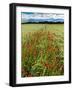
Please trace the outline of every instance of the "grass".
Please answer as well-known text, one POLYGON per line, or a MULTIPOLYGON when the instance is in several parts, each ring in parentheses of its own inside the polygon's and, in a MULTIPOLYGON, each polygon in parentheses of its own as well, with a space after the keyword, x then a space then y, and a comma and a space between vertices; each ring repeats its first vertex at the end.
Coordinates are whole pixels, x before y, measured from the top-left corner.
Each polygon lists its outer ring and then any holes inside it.
POLYGON ((21 26, 21 30, 22 38, 21 36, 22 50, 21 48, 22 56, 22 63, 21 72, 22 70, 21 75, 23 77, 27 77, 42 76, 51 76, 64 75, 64 24, 22 24, 21 26))

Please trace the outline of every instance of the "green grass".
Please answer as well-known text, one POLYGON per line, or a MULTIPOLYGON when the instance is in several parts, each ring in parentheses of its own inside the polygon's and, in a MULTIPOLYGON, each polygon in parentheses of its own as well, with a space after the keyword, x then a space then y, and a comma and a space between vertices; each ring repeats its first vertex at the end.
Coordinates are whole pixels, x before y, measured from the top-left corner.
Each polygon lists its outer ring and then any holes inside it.
POLYGON ((47 25, 43 24, 22 24, 21 27, 23 35, 24 34, 29 32, 33 32, 41 30, 45 30, 45 29, 52 32, 57 34, 61 34, 65 32, 63 32, 64 30, 64 24, 45 24, 47 25), (24 33, 23 34, 23 32, 24 32, 24 33))
POLYGON ((52 76, 63 75, 64 73, 64 24, 22 24, 21 27, 21 32, 22 38, 21 36, 22 50, 21 48, 22 52, 22 68, 21 72, 22 70, 21 76, 24 77, 42 76, 52 76))

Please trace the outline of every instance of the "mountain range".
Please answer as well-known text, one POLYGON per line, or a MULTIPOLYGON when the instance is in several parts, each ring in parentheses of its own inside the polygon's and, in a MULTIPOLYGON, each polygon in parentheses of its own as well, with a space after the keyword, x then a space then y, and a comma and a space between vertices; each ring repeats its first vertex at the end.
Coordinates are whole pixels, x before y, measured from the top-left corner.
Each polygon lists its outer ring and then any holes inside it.
POLYGON ((60 18, 55 19, 55 18, 43 19, 36 19, 30 18, 32 19, 22 19, 21 22, 24 23, 30 23, 28 22, 35 23, 40 23, 43 22, 41 23, 46 22, 48 23, 49 22, 55 23, 54 22, 56 23, 59 22, 64 23, 64 19, 60 18))

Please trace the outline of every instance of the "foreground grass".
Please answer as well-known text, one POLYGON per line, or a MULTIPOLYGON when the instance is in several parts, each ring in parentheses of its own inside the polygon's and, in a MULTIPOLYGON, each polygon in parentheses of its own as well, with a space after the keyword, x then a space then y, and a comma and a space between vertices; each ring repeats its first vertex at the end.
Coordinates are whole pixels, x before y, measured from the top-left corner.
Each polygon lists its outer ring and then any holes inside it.
POLYGON ((52 76, 63 75, 64 73, 64 54, 63 56, 64 52, 64 31, 63 33, 64 28, 63 24, 44 24, 46 25, 42 24, 26 24, 22 25, 22 77, 26 77, 41 76, 52 76))

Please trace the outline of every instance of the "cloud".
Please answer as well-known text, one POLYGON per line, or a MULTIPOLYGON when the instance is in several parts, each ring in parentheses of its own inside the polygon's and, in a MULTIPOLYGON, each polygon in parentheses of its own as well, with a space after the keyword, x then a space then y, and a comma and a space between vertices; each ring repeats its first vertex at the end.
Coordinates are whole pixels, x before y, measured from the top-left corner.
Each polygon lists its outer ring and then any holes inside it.
POLYGON ((36 19, 41 18, 39 19, 43 19, 56 18, 60 18, 64 19, 64 14, 51 13, 29 13, 31 14, 26 13, 22 13, 22 19, 25 19, 23 18, 28 19, 32 19, 30 18, 36 19))
POLYGON ((22 12, 21 15, 22 22, 28 22, 30 20, 37 20, 35 21, 39 20, 43 20, 56 19, 64 19, 64 14, 60 13, 39 13, 27 12, 22 12))

